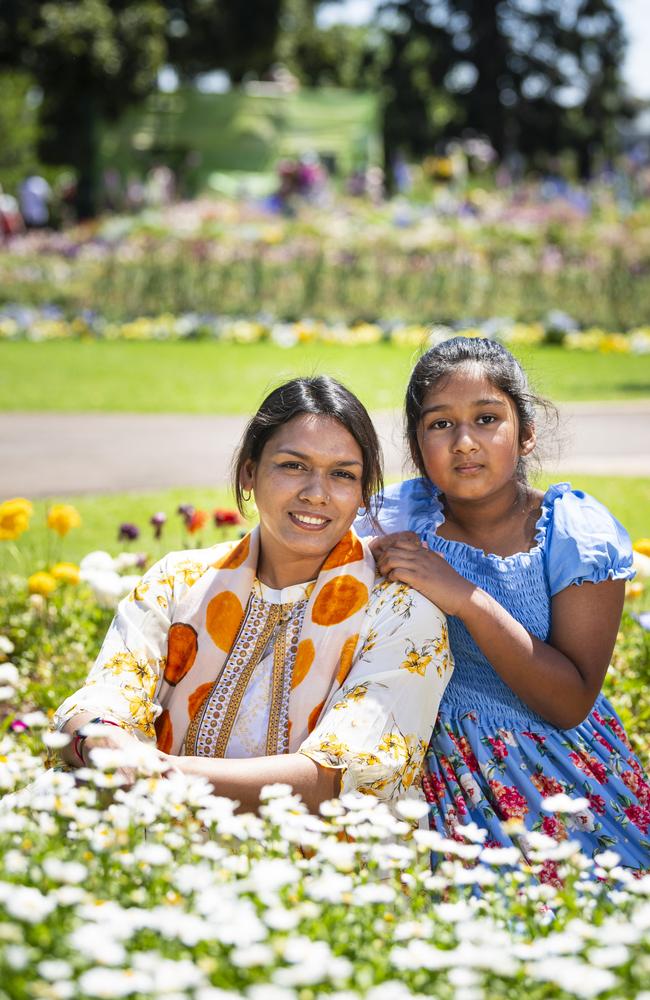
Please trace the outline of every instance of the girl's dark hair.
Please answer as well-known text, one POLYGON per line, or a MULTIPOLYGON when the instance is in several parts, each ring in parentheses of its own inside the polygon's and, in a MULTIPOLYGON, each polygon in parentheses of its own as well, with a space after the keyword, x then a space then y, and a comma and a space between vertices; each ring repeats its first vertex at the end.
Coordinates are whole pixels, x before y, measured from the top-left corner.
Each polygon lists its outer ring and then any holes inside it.
MULTIPOLYGON (((416 467, 423 476, 427 475, 418 440, 418 429, 426 396, 431 389, 454 374, 459 366, 466 364, 479 366, 492 384, 511 398, 518 413, 520 444, 527 430, 534 424, 538 407, 548 416, 558 416, 553 405, 532 391, 525 372, 514 356, 501 344, 485 338, 471 338, 459 336, 445 341, 427 351, 418 361, 412 373, 407 387, 405 404, 406 435, 412 459, 416 467)), ((517 475, 520 480, 526 481, 526 462, 522 456, 517 467, 517 475)))
POLYGON ((373 497, 383 491, 383 462, 381 449, 375 429, 368 413, 356 396, 336 380, 328 376, 297 377, 278 387, 267 396, 247 425, 232 464, 232 484, 238 508, 243 515, 246 508, 240 479, 245 463, 250 460, 258 462, 265 446, 276 430, 294 418, 304 414, 335 418, 353 437, 361 449, 363 461, 362 480, 363 503, 371 516, 376 502, 373 497))

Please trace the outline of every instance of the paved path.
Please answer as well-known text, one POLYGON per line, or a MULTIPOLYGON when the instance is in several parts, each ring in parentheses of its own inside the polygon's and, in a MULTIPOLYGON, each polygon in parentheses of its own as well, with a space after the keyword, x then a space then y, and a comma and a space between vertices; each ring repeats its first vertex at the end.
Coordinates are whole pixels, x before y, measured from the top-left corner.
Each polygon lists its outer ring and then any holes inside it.
MULTIPOLYGON (((0 413, 0 499, 18 494, 34 498, 45 496, 157 490, 175 486, 212 486, 227 483, 230 460, 246 421, 241 417, 191 415, 0 413)), ((561 439, 551 441, 545 465, 548 471, 650 476, 650 401, 637 402, 564 405, 561 410, 561 439)), ((398 477, 403 467, 400 414, 386 411, 372 414, 384 447, 387 476, 398 477)))

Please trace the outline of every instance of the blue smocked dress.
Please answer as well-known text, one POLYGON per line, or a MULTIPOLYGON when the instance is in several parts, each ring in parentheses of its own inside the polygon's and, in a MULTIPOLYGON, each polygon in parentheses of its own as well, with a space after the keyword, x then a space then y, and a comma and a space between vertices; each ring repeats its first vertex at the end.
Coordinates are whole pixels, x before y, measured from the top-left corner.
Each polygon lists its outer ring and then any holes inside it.
MULTIPOLYGON (((429 748, 423 784, 431 809, 431 826, 448 836, 457 824, 475 823, 488 831, 487 845, 509 846, 511 842, 500 822, 510 819, 522 820, 526 827, 560 839, 577 838, 589 854, 612 847, 628 867, 650 868, 650 784, 611 705, 601 693, 586 721, 569 730, 557 728, 535 713, 502 681, 460 620, 450 615, 448 625, 455 670, 445 692, 429 748), (588 800, 589 806, 576 815, 561 817, 541 810, 542 798, 561 792, 588 800)), ((436 534, 445 517, 436 489, 426 479, 415 479, 387 489, 379 519, 384 532, 413 530, 462 575, 486 591, 533 635, 547 642, 550 633, 552 596, 573 584, 632 577, 631 543, 624 529, 598 501, 564 483, 551 486, 544 496, 533 549, 503 558, 436 534)), ((364 520, 360 530, 370 533, 370 525, 364 520)))

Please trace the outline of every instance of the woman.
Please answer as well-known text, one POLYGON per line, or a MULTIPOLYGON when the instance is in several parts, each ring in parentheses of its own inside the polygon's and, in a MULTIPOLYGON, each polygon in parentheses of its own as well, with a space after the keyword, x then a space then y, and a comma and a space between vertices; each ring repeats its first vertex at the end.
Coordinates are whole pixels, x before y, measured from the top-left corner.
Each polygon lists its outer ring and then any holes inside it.
POLYGON ((261 524, 239 543, 170 555, 151 569, 120 608, 85 685, 62 705, 57 714, 58 725, 73 738, 64 755, 71 766, 86 765, 95 746, 127 747, 155 740, 166 761, 184 773, 205 776, 218 791, 254 808, 265 783, 288 782, 311 808, 343 791, 358 790, 386 799, 406 794, 418 776, 442 694, 452 671, 444 615, 411 588, 377 578, 373 556, 350 528, 361 502, 368 508, 382 480, 380 449, 370 418, 358 399, 332 378, 298 378, 271 392, 248 425, 234 463, 234 486, 239 508, 254 494, 261 524), (87 736, 83 726, 95 722, 87 736))

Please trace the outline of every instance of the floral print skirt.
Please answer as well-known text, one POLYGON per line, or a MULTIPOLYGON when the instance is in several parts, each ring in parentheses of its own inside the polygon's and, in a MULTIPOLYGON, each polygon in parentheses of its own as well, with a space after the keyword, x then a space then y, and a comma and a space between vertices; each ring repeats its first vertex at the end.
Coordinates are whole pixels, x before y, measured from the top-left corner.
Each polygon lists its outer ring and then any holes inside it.
POLYGON ((528 829, 542 832, 558 840, 578 839, 588 856, 611 848, 620 855, 622 865, 641 870, 650 869, 650 783, 630 745, 620 721, 606 699, 601 695, 589 717, 580 725, 567 731, 531 721, 530 728, 495 722, 492 706, 452 716, 441 710, 429 747, 423 781, 424 792, 431 806, 430 823, 440 833, 450 837, 458 824, 475 823, 488 832, 485 846, 511 846, 512 842, 502 825, 505 820, 521 820, 528 829), (542 810, 542 799, 560 793, 589 800, 583 811, 561 816, 542 810))

